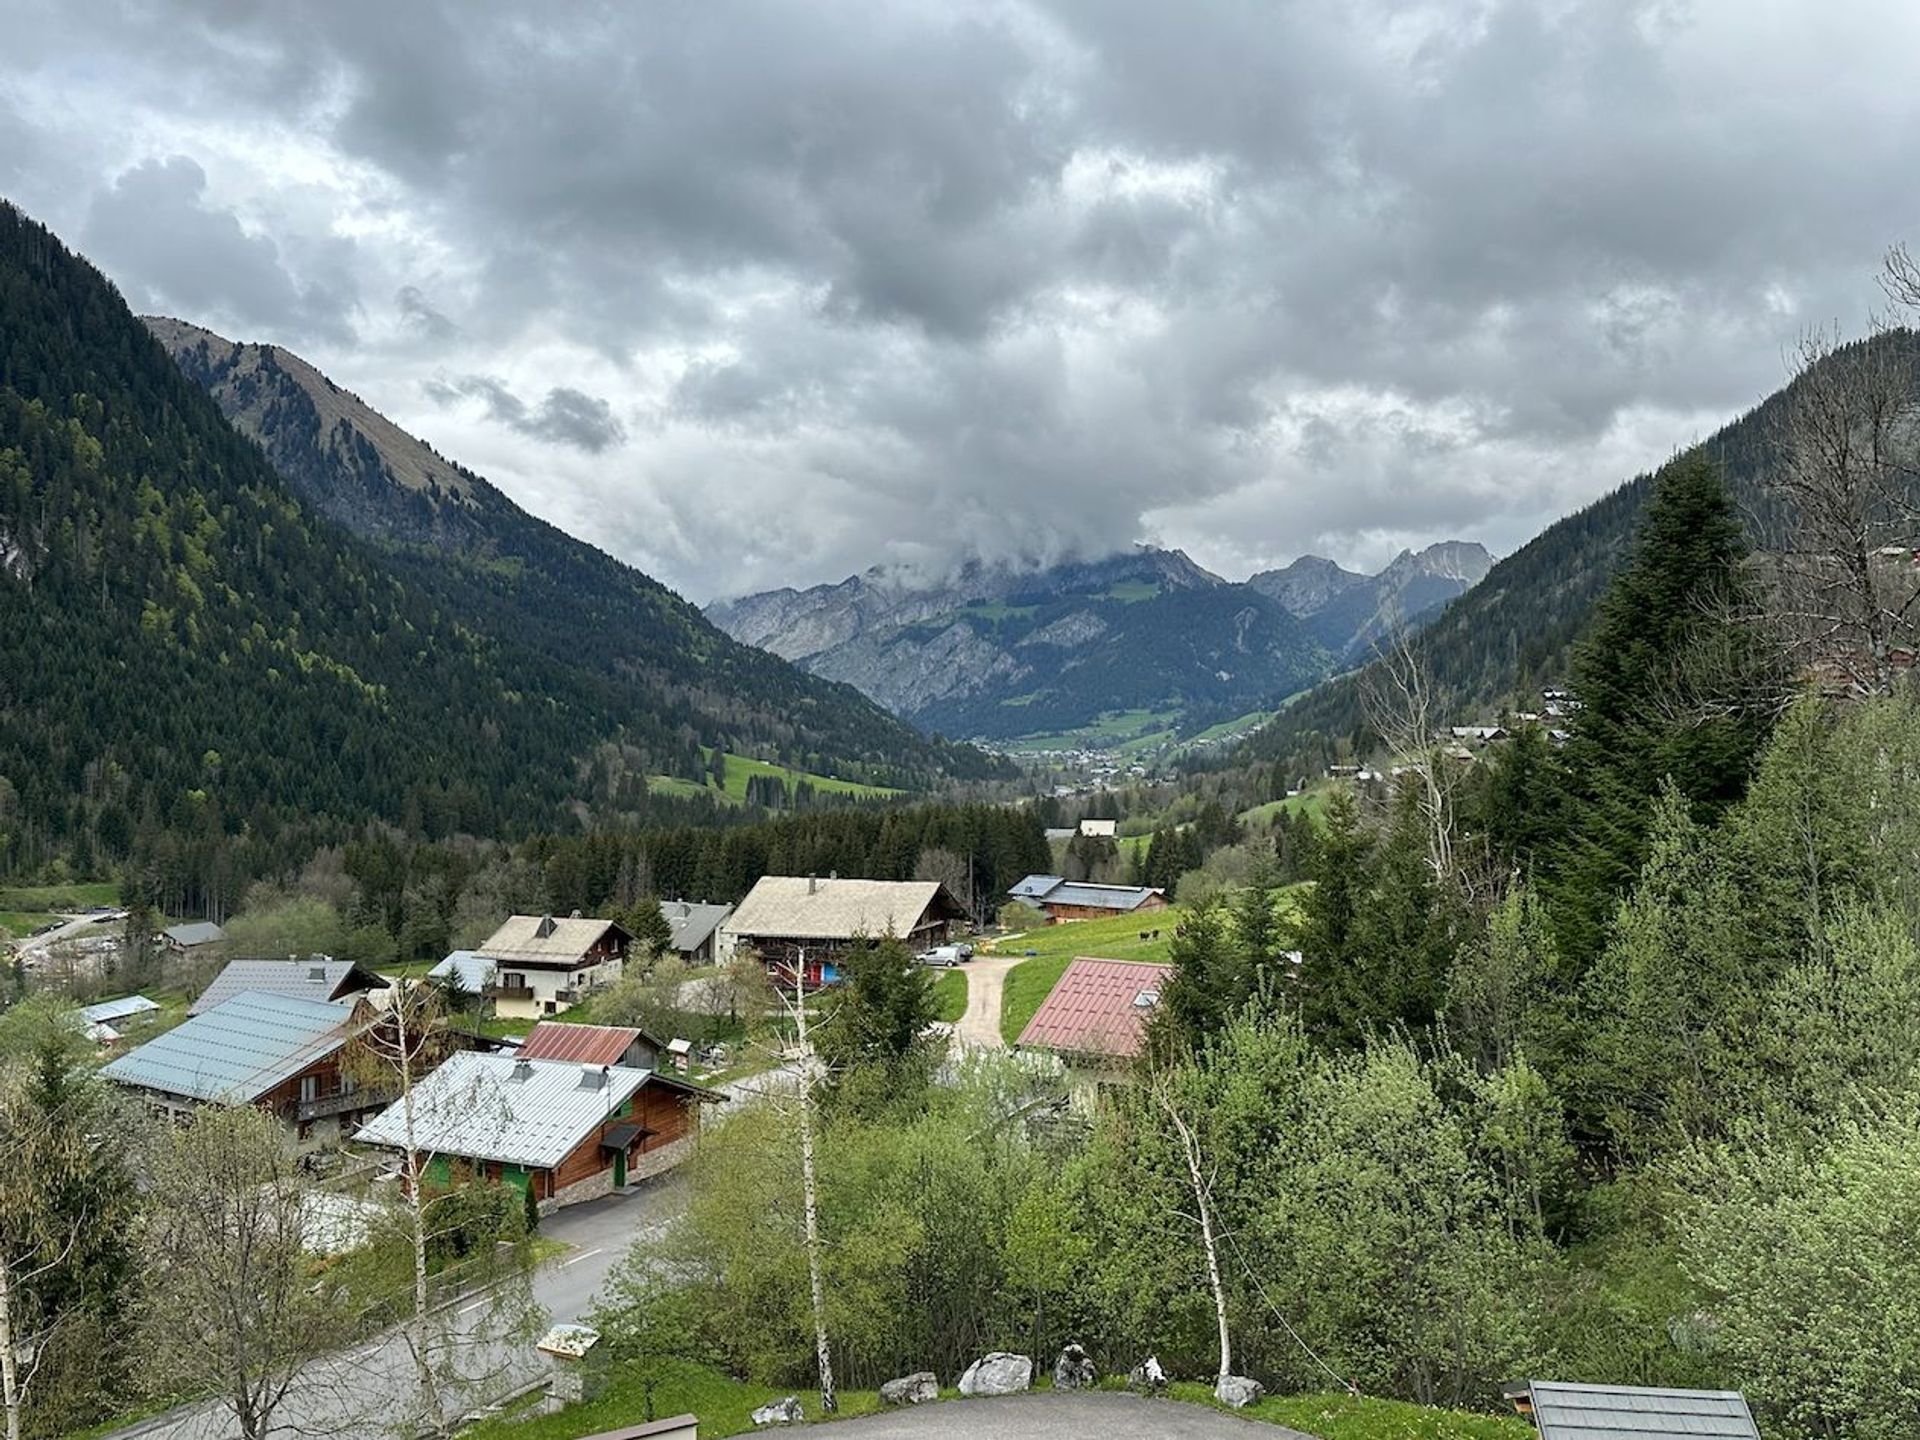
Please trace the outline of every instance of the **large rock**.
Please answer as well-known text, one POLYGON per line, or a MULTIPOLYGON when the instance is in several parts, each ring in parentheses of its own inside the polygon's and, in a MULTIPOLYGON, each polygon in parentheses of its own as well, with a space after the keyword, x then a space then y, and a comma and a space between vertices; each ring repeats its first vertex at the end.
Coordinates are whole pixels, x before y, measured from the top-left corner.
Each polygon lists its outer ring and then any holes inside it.
POLYGON ((934 1373, 923 1371, 884 1382, 880 1387, 879 1396, 883 1404, 894 1406, 914 1405, 936 1401, 939 1397, 938 1381, 934 1373))
POLYGON ((1069 1343, 1060 1353, 1053 1369, 1053 1387, 1058 1390, 1071 1390, 1092 1387, 1097 1376, 1096 1367, 1087 1352, 1078 1343, 1069 1343))
POLYGON ((1129 1372, 1128 1382, 1130 1387, 1136 1390, 1154 1392, 1164 1390, 1168 1382, 1168 1378, 1156 1355, 1151 1355, 1129 1372))
POLYGON ((1228 1375, 1220 1378, 1216 1385, 1216 1397, 1223 1403, 1235 1409, 1244 1408, 1258 1401, 1264 1393, 1264 1388, 1259 1382, 1244 1376, 1228 1375))
POLYGON ((1033 1363, 1030 1356, 994 1351, 970 1365, 959 1381, 959 1391, 964 1396, 999 1396, 1027 1391, 1031 1386, 1033 1363))
POLYGON ((754 1410, 751 1415, 752 1423, 757 1426, 789 1425, 801 1423, 804 1419, 801 1403, 796 1396, 789 1396, 754 1410))

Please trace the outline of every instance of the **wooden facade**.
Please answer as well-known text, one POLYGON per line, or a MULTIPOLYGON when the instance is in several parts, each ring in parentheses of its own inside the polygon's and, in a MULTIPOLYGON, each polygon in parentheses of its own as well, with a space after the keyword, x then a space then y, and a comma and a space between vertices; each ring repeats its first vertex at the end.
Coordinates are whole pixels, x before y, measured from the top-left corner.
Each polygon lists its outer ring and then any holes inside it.
POLYGON ((1108 906, 1057 904, 1041 900, 1040 907, 1047 916, 1049 923, 1078 920, 1105 919, 1124 914, 1138 915, 1168 909, 1168 903, 1164 895, 1155 891, 1133 908, 1123 910, 1108 906))

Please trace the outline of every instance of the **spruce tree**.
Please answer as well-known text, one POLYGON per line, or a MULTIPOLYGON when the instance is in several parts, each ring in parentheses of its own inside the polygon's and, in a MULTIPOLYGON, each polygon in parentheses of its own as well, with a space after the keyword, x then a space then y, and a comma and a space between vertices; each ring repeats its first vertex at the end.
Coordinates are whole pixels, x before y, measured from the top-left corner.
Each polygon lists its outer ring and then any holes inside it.
POLYGON ((1746 541, 1732 500, 1716 466, 1696 451, 1673 461, 1659 473, 1629 561, 1612 583, 1576 652, 1573 678, 1577 705, 1565 754, 1569 801, 1564 834, 1552 850, 1547 888, 1563 954, 1579 969, 1598 955, 1611 909, 1646 863, 1649 809, 1663 782, 1670 780, 1700 821, 1709 821, 1742 794, 1766 728, 1761 707, 1746 703, 1759 672, 1758 648, 1737 617, 1747 598, 1746 541), (1698 693, 1700 658, 1715 655, 1715 704, 1704 706, 1698 693))

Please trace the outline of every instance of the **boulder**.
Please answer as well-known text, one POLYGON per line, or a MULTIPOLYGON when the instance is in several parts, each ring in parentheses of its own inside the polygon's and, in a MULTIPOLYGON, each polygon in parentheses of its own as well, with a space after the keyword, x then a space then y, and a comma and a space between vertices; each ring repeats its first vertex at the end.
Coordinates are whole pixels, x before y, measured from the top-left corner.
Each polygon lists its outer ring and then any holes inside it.
POLYGON ((801 1404, 796 1396, 789 1396, 753 1410, 750 1418, 755 1426, 789 1425, 801 1423, 804 1418, 801 1404))
POLYGON ((999 1396, 1027 1391, 1031 1385, 1033 1362, 1030 1356, 994 1351, 970 1365, 959 1381, 959 1391, 964 1396, 999 1396))
POLYGON ((1258 1401, 1264 1393, 1264 1387, 1258 1382, 1248 1377, 1228 1375, 1218 1379, 1215 1390, 1216 1398, 1234 1409, 1244 1408, 1258 1401))
POLYGON ((1151 1355, 1129 1372, 1128 1385, 1135 1390, 1154 1392, 1164 1390, 1168 1382, 1168 1378, 1156 1355, 1151 1355))
POLYGON ((1083 1347, 1076 1343, 1069 1343, 1060 1353, 1053 1368, 1053 1387, 1058 1390, 1071 1390, 1091 1387, 1095 1381, 1097 1373, 1094 1363, 1083 1347))
POLYGON ((939 1396, 938 1382, 934 1373, 924 1371, 889 1380, 881 1385, 878 1395, 883 1404, 891 1406, 915 1405, 935 1401, 939 1396))

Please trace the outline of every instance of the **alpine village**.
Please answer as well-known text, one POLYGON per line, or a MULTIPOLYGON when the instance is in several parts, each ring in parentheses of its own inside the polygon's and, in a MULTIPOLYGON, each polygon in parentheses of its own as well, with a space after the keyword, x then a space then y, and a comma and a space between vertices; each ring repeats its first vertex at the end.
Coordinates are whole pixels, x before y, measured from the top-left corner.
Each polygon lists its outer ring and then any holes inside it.
MULTIPOLYGON (((1920 266, 1808 140, 1806 177, 1767 114, 1815 112, 1814 57, 1758 92, 1700 54, 1734 32, 1769 58, 1824 7, 1770 6, 1779 35, 1675 7, 1430 7, 966 8, 165 6, 83 30, 77 11, 1 0, 0 313, 0 1384, 6 1440, 690 1440, 827 1424, 850 1440, 973 1436, 1347 1440, 1920 1440, 1920 339, 1920 266), (1784 179, 1763 193, 1719 146, 1745 124, 1784 179)), ((1876 119, 1875 195, 1915 160, 1911 32, 1848 51, 1910 57, 1876 119)))

